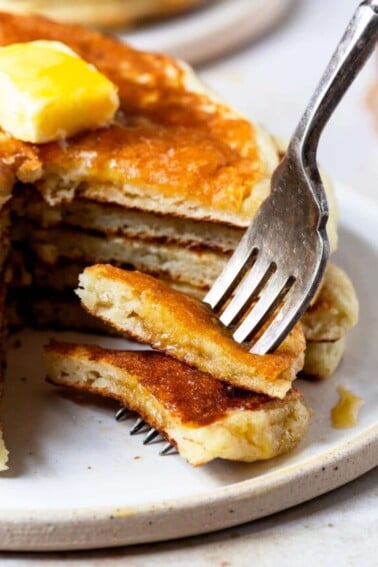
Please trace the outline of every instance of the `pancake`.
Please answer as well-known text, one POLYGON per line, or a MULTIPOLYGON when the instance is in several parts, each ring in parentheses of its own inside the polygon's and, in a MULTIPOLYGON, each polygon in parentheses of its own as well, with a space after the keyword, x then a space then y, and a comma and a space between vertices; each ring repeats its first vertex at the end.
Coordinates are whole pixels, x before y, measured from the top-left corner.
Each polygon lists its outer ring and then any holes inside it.
POLYGON ((293 449, 303 437, 309 421, 309 412, 302 402, 298 391, 292 389, 283 400, 279 400, 233 388, 203 373, 165 355, 154 352, 111 351, 95 346, 81 346, 64 343, 53 343, 45 348, 49 380, 55 384, 116 399, 129 408, 136 411, 152 426, 162 433, 178 450, 181 455, 191 464, 197 466, 218 458, 250 462, 272 458, 293 449))
POLYGON ((180 282, 203 288, 210 286, 227 262, 229 256, 214 253, 208 250, 189 249, 175 244, 161 244, 138 239, 134 239, 115 236, 104 237, 71 229, 35 229, 32 225, 23 223, 17 226, 16 240, 27 242, 27 247, 32 250, 41 262, 53 266, 61 259, 66 259, 77 262, 82 262, 88 265, 101 262, 110 262, 115 265, 128 265, 145 272, 159 275, 180 282))
POLYGON ((303 354, 305 343, 301 327, 297 325, 273 355, 255 355, 250 353, 246 347, 235 342, 230 334, 215 316, 209 307, 199 301, 171 288, 152 277, 138 272, 128 272, 109 265, 95 265, 84 270, 79 279, 78 295, 84 308, 120 332, 132 337, 195 367, 233 385, 282 399, 291 387, 291 383, 303 365, 303 354))
POLYGON ((142 20, 175 14, 201 4, 204 0, 73 0, 16 0, 0 0, 0 10, 18 13, 37 13, 68 23, 77 23, 100 27, 118 27, 133 24, 142 20))
POLYGON ((307 377, 323 380, 331 376, 338 366, 345 349, 345 341, 346 333, 358 323, 358 302, 352 282, 344 271, 339 267, 333 264, 328 264, 324 280, 315 302, 311 305, 302 318, 302 322, 306 339, 306 347, 304 373, 307 377))
MULTIPOLYGON (((32 262, 26 251, 17 250, 13 247, 7 269, 8 274, 7 278, 13 288, 27 288, 32 287, 30 294, 30 298, 41 289, 45 294, 51 290, 59 292, 68 292, 80 309, 79 304, 73 294, 73 290, 77 287, 80 273, 87 267, 85 264, 67 261, 59 261, 55 264, 52 269, 51 265, 40 262, 34 258, 32 262)), ((171 287, 198 299, 202 299, 207 291, 206 289, 175 281, 160 277, 159 279, 171 287)))
MULTIPOLYGON (((329 263, 326 272, 324 281, 315 301, 302 318, 303 329, 306 340, 305 360, 302 376, 313 379, 325 379, 332 375, 338 366, 345 349, 347 332, 356 325, 358 317, 358 304, 354 288, 350 280, 341 268, 329 263)), ((83 264, 72 263, 56 264, 53 270, 49 266, 34 261, 31 268, 32 273, 22 273, 22 259, 16 269, 17 280, 12 285, 30 286, 33 282, 33 287, 18 295, 21 311, 28 313, 28 322, 40 328, 72 329, 100 333, 117 333, 98 319, 83 311, 73 295, 72 290, 77 284, 80 274, 85 268, 83 264)), ((205 290, 176 282, 164 280, 167 285, 198 299, 204 298, 205 290)))
POLYGON ((251 218, 269 191, 270 176, 278 162, 278 153, 271 137, 260 128, 252 124, 206 89, 188 66, 169 57, 137 51, 114 39, 77 26, 64 26, 37 16, 18 16, 0 13, 0 45, 41 39, 62 41, 85 60, 93 64, 118 86, 121 108, 114 126, 91 132, 83 133, 61 143, 57 142, 37 146, 17 141, 4 134, 0 135, 0 159, 16 180, 34 183, 49 204, 72 201, 76 196, 156 213, 171 214, 187 218, 219 221, 242 227, 248 226, 251 218))
POLYGON ((224 223, 209 222, 162 215, 140 211, 106 203, 99 203, 86 199, 77 199, 69 203, 63 203, 58 206, 52 206, 45 202, 41 196, 36 191, 29 187, 24 187, 12 198, 12 211, 20 218, 26 218, 42 228, 71 227, 85 231, 100 233, 106 235, 119 236, 150 241, 163 244, 174 243, 187 248, 204 248, 223 253, 232 252, 236 247, 244 233, 244 229, 232 227, 224 223))

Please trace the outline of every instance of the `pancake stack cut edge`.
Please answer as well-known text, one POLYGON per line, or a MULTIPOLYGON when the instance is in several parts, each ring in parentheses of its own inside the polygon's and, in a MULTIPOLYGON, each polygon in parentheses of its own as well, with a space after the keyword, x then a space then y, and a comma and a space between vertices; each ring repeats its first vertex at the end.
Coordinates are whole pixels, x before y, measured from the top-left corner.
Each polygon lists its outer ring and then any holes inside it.
MULTIPOLYGON (((108 128, 78 135, 63 142, 53 142, 39 146, 19 141, 0 131, 0 196, 5 223, 10 213, 12 249, 5 268, 6 254, 0 260, 9 280, 7 306, 9 319, 20 324, 27 322, 40 326, 113 332, 109 328, 83 311, 73 293, 79 274, 90 264, 109 263, 124 269, 135 269, 157 277, 162 283, 201 299, 228 260, 241 236, 269 191, 270 177, 280 158, 281 145, 258 126, 252 124, 206 89, 188 66, 167 56, 140 52, 111 38, 77 26, 62 25, 36 16, 18 16, 2 13, 0 17, 0 45, 42 39, 64 42, 87 61, 93 64, 117 85, 122 104, 114 124, 108 128)), ((332 300, 329 310, 314 305, 305 328, 305 333, 317 319, 334 322, 338 335, 330 341, 321 324, 311 331, 311 357, 305 356, 312 375, 322 379, 336 366, 342 354, 345 331, 355 323, 357 307, 353 288, 343 272, 336 268, 328 279, 336 285, 342 279, 345 301, 332 300), (332 360, 332 364, 319 362, 319 356, 332 360)), ((331 185, 327 182, 332 214, 328 228, 332 250, 336 245, 337 216, 331 185)))

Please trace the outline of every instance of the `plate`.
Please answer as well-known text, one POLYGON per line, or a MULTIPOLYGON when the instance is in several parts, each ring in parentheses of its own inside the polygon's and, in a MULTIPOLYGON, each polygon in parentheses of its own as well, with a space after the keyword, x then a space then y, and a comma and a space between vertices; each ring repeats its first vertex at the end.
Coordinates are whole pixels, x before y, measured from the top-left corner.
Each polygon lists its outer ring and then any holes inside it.
POLYGON ((265 463, 245 464, 217 461, 200 468, 192 468, 180 456, 158 457, 159 444, 142 446, 142 436, 129 437, 130 422, 114 422, 114 403, 89 401, 64 395, 43 381, 44 371, 41 362, 41 347, 51 336, 68 340, 96 341, 106 346, 117 347, 125 344, 123 340, 66 333, 23 331, 20 346, 11 338, 9 370, 3 409, 8 444, 12 450, 10 468, 0 479, 0 549, 5 550, 55 550, 92 548, 149 542, 199 534, 228 527, 262 517, 308 500, 350 481, 378 464, 378 429, 377 416, 378 394, 378 324, 378 277, 377 272, 378 238, 377 227, 378 207, 350 190, 337 187, 343 222, 337 260, 354 279, 361 302, 361 323, 349 336, 345 358, 335 376, 325 383, 300 383, 307 401, 314 413, 308 435, 297 449, 290 454, 265 463), (331 429, 329 414, 337 399, 336 387, 341 382, 366 400, 356 427, 343 430, 331 429))
POLYGON ((203 63, 239 47, 247 42, 257 38, 280 22, 287 13, 294 0, 269 0, 269 9, 265 0, 219 0, 203 8, 169 20, 149 25, 135 31, 130 31, 120 34, 121 38, 129 42, 136 47, 143 50, 167 53, 193 64, 203 63))

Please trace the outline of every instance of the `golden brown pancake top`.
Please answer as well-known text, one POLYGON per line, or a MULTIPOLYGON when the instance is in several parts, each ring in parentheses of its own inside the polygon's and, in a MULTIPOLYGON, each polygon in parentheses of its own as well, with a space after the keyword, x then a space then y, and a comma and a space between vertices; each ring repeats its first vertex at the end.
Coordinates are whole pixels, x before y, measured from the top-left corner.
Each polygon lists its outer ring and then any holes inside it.
POLYGON ((300 397, 299 391, 291 389, 283 401, 233 387, 166 355, 151 351, 131 351, 109 350, 93 345, 80 345, 65 343, 51 343, 44 350, 64 356, 71 356, 88 358, 92 361, 117 367, 136 377, 139 383, 149 390, 153 396, 184 423, 200 426, 209 425, 224 416, 227 412, 239 409, 253 411, 271 409, 278 407, 287 401, 296 399, 300 397))
MULTIPOLYGON (((194 366, 234 385, 282 398, 289 389, 296 373, 302 365, 305 343, 301 323, 296 325, 274 353, 259 355, 249 352, 248 345, 236 343, 232 337, 232 330, 228 329, 222 324, 208 305, 170 287, 163 282, 147 274, 136 271, 127 271, 108 264, 97 264, 86 268, 80 277, 78 293, 82 301, 82 306, 94 315, 120 332, 126 333, 140 342, 146 342, 158 350, 169 354, 194 366), (121 305, 131 301, 136 303, 130 318, 126 317, 126 311, 122 310, 123 318, 120 324, 114 314, 108 316, 102 313, 100 303, 91 308, 84 298, 88 289, 94 281, 97 293, 106 288, 106 292, 117 305, 114 311, 121 312, 121 305), (114 298, 113 283, 120 284, 117 299, 114 298), (212 350, 213 357, 209 357, 208 350, 212 350), (135 319, 142 324, 134 326, 135 319), (218 357, 222 357, 222 366, 218 357)), ((87 297, 91 297, 90 290, 87 297)))
POLYGON ((51 143, 39 146, 14 141, 6 135, 0 138, 0 156, 17 155, 17 159, 8 166, 23 180, 28 180, 29 169, 33 178, 57 168, 69 171, 86 161, 85 180, 111 184, 115 181, 129 182, 142 187, 149 186, 168 197, 172 195, 195 201, 202 205, 238 213, 245 197, 250 191, 252 186, 264 176, 263 166, 259 157, 254 130, 250 123, 234 113, 220 103, 214 104, 208 95, 189 91, 185 85, 186 75, 182 66, 167 56, 141 52, 99 33, 76 26, 62 25, 37 16, 18 16, 0 13, 0 45, 44 39, 64 42, 88 62, 92 63, 118 86, 121 103, 121 110, 117 124, 109 128, 81 134, 63 143, 51 143), (86 160, 86 152, 93 152, 89 166, 86 160))

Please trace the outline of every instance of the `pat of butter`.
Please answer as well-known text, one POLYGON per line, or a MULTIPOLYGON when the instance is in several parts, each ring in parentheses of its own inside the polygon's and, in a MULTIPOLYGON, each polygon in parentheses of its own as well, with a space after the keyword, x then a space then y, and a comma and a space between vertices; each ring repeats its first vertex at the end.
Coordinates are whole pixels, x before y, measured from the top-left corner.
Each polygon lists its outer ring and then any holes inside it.
POLYGON ((22 44, 14 44, 0 48, 0 127, 16 138, 26 142, 41 143, 66 138, 84 130, 99 128, 110 124, 119 106, 119 100, 116 86, 95 68, 84 61, 65 45, 59 42, 41 40, 22 44))

